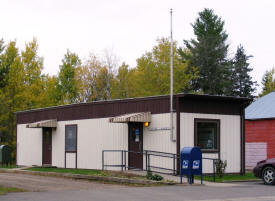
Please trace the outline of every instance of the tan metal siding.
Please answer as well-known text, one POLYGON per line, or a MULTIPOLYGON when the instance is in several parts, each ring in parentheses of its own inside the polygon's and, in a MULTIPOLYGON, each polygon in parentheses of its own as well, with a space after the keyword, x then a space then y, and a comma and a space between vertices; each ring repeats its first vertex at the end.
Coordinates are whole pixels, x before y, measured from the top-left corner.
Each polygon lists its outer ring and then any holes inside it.
POLYGON ((26 128, 26 124, 20 124, 22 125, 17 125, 17 165, 29 166, 34 165, 42 165, 42 129, 40 128, 26 128))
POLYGON ((76 168, 76 153, 66 153, 66 168, 76 168))
MULTIPOLYGON (((161 152, 174 153, 176 154, 176 142, 171 142, 170 130, 156 130, 158 129, 165 128, 169 128, 170 126, 170 116, 169 112, 164 114, 158 114, 152 115, 152 120, 149 127, 145 127, 143 131, 143 149, 146 150, 159 151, 161 152)), ((151 161, 151 165, 156 166, 158 166, 166 168, 173 168, 173 159, 166 158, 154 156, 151 156, 150 161, 151 161)), ((174 121, 174 133, 176 133, 176 121, 174 121)), ((145 169, 145 158, 144 156, 144 160, 143 164, 145 169)), ((176 114, 174 114, 174 119, 176 118, 176 114)))
MULTIPOLYGON (((227 160, 227 164, 226 172, 240 172, 240 153, 241 155, 240 146, 240 115, 225 115, 205 114, 181 113, 180 117, 181 119, 181 125, 180 130, 181 128, 180 134, 181 132, 180 141, 181 149, 186 146, 194 146, 194 119, 197 118, 216 119, 220 119, 220 152, 222 160, 227 160)), ((211 163, 205 161, 203 169, 204 172, 212 171, 213 167, 211 163)), ((217 154, 203 154, 203 157, 217 158, 217 154)))
POLYGON ((57 128, 52 130, 52 163, 54 166, 61 167, 65 167, 65 130, 65 126, 59 122, 57 124, 57 128))
MULTIPOLYGON (((93 119, 70 121, 66 121, 58 122, 58 128, 56 131, 56 136, 60 136, 54 139, 56 140, 53 149, 53 155, 57 157, 53 161, 53 165, 64 167, 64 163, 58 161, 64 161, 64 143, 65 125, 73 124, 77 124, 78 129, 77 150, 77 168, 94 169, 102 169, 102 150, 107 149, 127 150, 128 146, 128 128, 127 124, 119 123, 109 123, 107 118, 102 118, 100 119, 93 119)), ((116 164, 121 161, 121 155, 117 154, 105 154, 105 164, 116 164)))

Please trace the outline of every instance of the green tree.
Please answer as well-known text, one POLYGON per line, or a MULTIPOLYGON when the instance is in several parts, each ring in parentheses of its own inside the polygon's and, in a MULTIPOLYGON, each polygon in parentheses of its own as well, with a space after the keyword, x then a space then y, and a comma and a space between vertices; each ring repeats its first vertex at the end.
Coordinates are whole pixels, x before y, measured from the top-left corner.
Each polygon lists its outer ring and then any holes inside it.
POLYGON ((56 76, 42 75, 42 82, 44 90, 44 97, 43 95, 44 100, 43 101, 44 107, 55 106, 61 104, 60 99, 60 90, 59 86, 58 79, 56 76))
POLYGON ((96 80, 95 92, 97 92, 95 98, 96 96, 96 100, 108 100, 110 95, 110 90, 111 86, 107 83, 112 83, 112 74, 110 74, 107 67, 105 66, 104 66, 99 69, 99 70, 95 80, 96 80))
POLYGON ((256 82, 252 81, 252 77, 248 74, 254 69, 251 68, 249 62, 248 64, 249 59, 253 56, 247 56, 244 49, 242 45, 239 45, 236 53, 233 60, 233 65, 231 78, 232 80, 232 90, 230 95, 241 97, 248 97, 253 98, 253 93, 255 92, 256 88, 255 89, 256 82))
POLYGON ((24 81, 24 68, 22 64, 18 49, 16 46, 16 42, 12 41, 7 46, 4 52, 1 56, 1 64, 9 69, 5 77, 6 81, 6 85, 0 89, 0 121, 1 129, 0 127, 1 132, 5 134, 6 142, 14 148, 15 148, 16 144, 15 132, 16 130, 16 124, 14 112, 25 109, 25 101, 24 94, 25 90, 24 81))
MULTIPOLYGON (((136 84, 137 96, 145 96, 160 95, 169 94, 170 90, 170 44, 169 40, 165 38, 160 38, 162 39, 157 40, 157 45, 153 47, 152 52, 147 52, 141 57, 137 59, 136 78, 136 84)), ((177 50, 177 45, 175 41, 173 44, 174 55, 173 53, 174 75, 174 93, 182 92, 189 88, 190 82, 196 78, 197 72, 195 68, 191 68, 187 72, 187 62, 182 62, 179 53, 175 50, 177 50)))
POLYGON ((228 79, 230 72, 230 64, 227 59, 228 47, 226 43, 228 36, 224 29, 224 22, 221 18, 214 14, 214 11, 210 9, 205 9, 201 12, 199 12, 199 16, 196 20, 194 24, 191 24, 193 28, 196 39, 192 39, 189 41, 184 41, 185 44, 188 50, 189 54, 185 54, 182 48, 179 51, 182 57, 183 61, 190 60, 189 64, 189 68, 196 67, 198 68, 199 72, 198 78, 192 82, 192 89, 195 91, 202 91, 207 94, 225 94, 226 88, 231 85, 228 79))
POLYGON ((58 77, 59 83, 58 87, 59 89, 60 103, 63 104, 68 104, 75 103, 77 100, 77 87, 75 77, 76 72, 76 68, 80 65, 81 65, 81 61, 77 55, 78 54, 72 53, 68 50, 67 51, 67 52, 62 60, 62 64, 60 66, 60 71, 58 77))
POLYGON ((103 66, 102 62, 94 55, 90 55, 90 58, 86 61, 84 65, 78 66, 76 70, 76 79, 78 95, 77 100, 78 98, 78 102, 86 102, 90 101, 99 100, 99 94, 101 90, 97 86, 98 79, 97 78, 99 74, 100 70, 103 66))
POLYGON ((0 88, 4 87, 7 83, 6 74, 7 76, 8 71, 8 67, 7 65, 3 65, 2 61, 3 57, 2 59, 2 54, 5 48, 4 44, 4 40, 2 38, 0 41, 0 88))
POLYGON ((260 97, 265 95, 269 93, 274 91, 275 89, 275 68, 273 67, 270 71, 266 71, 262 79, 262 83, 263 87, 262 91, 259 96, 260 96, 260 97))
POLYGON ((26 98, 25 96, 26 105, 27 109, 29 109, 46 106, 45 105, 45 93, 43 82, 42 72, 43 68, 43 58, 38 56, 38 46, 37 41, 38 40, 34 39, 31 42, 26 44, 25 49, 25 50, 21 52, 21 58, 24 69, 24 82, 27 89, 25 92, 26 98))
POLYGON ((121 99, 125 98, 134 97, 135 95, 135 69, 129 69, 129 66, 125 63, 123 62, 121 66, 120 66, 118 70, 118 74, 115 77, 112 83, 112 98, 117 98, 121 99))

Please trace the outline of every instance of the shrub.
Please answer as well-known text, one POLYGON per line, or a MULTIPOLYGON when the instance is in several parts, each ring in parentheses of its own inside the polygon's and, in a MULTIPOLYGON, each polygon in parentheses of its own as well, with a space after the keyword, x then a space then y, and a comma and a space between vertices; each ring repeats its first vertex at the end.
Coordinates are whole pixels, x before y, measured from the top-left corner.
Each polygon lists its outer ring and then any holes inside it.
POLYGON ((163 177, 162 176, 157 174, 153 174, 151 170, 147 170, 146 178, 150 180, 159 181, 163 180, 163 177))
POLYGON ((218 159, 220 160, 216 160, 215 163, 216 174, 221 178, 223 177, 225 170, 227 166, 227 162, 225 159, 225 161, 218 159))

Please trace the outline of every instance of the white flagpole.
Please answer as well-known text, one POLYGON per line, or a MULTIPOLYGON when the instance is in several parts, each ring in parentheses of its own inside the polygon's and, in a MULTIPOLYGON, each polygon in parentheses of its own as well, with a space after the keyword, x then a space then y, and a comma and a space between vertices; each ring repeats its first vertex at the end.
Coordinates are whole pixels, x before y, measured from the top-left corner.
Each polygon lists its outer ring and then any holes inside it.
POLYGON ((170 21, 171 19, 170 23, 171 33, 170 50, 170 123, 171 141, 174 141, 173 132, 173 40, 172 23, 172 14, 173 10, 171 8, 170 11, 170 21))

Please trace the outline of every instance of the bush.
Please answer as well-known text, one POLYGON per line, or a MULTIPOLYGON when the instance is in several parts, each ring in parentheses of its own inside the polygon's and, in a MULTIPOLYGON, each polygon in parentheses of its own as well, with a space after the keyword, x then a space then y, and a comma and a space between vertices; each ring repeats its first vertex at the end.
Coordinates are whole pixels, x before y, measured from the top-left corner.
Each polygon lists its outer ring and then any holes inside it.
POLYGON ((227 166, 227 162, 225 159, 225 161, 218 159, 220 160, 216 160, 215 163, 216 174, 221 178, 223 177, 225 170, 227 166))
POLYGON ((150 180, 159 181, 163 180, 163 177, 162 176, 157 174, 153 174, 151 170, 147 170, 146 178, 150 180))

